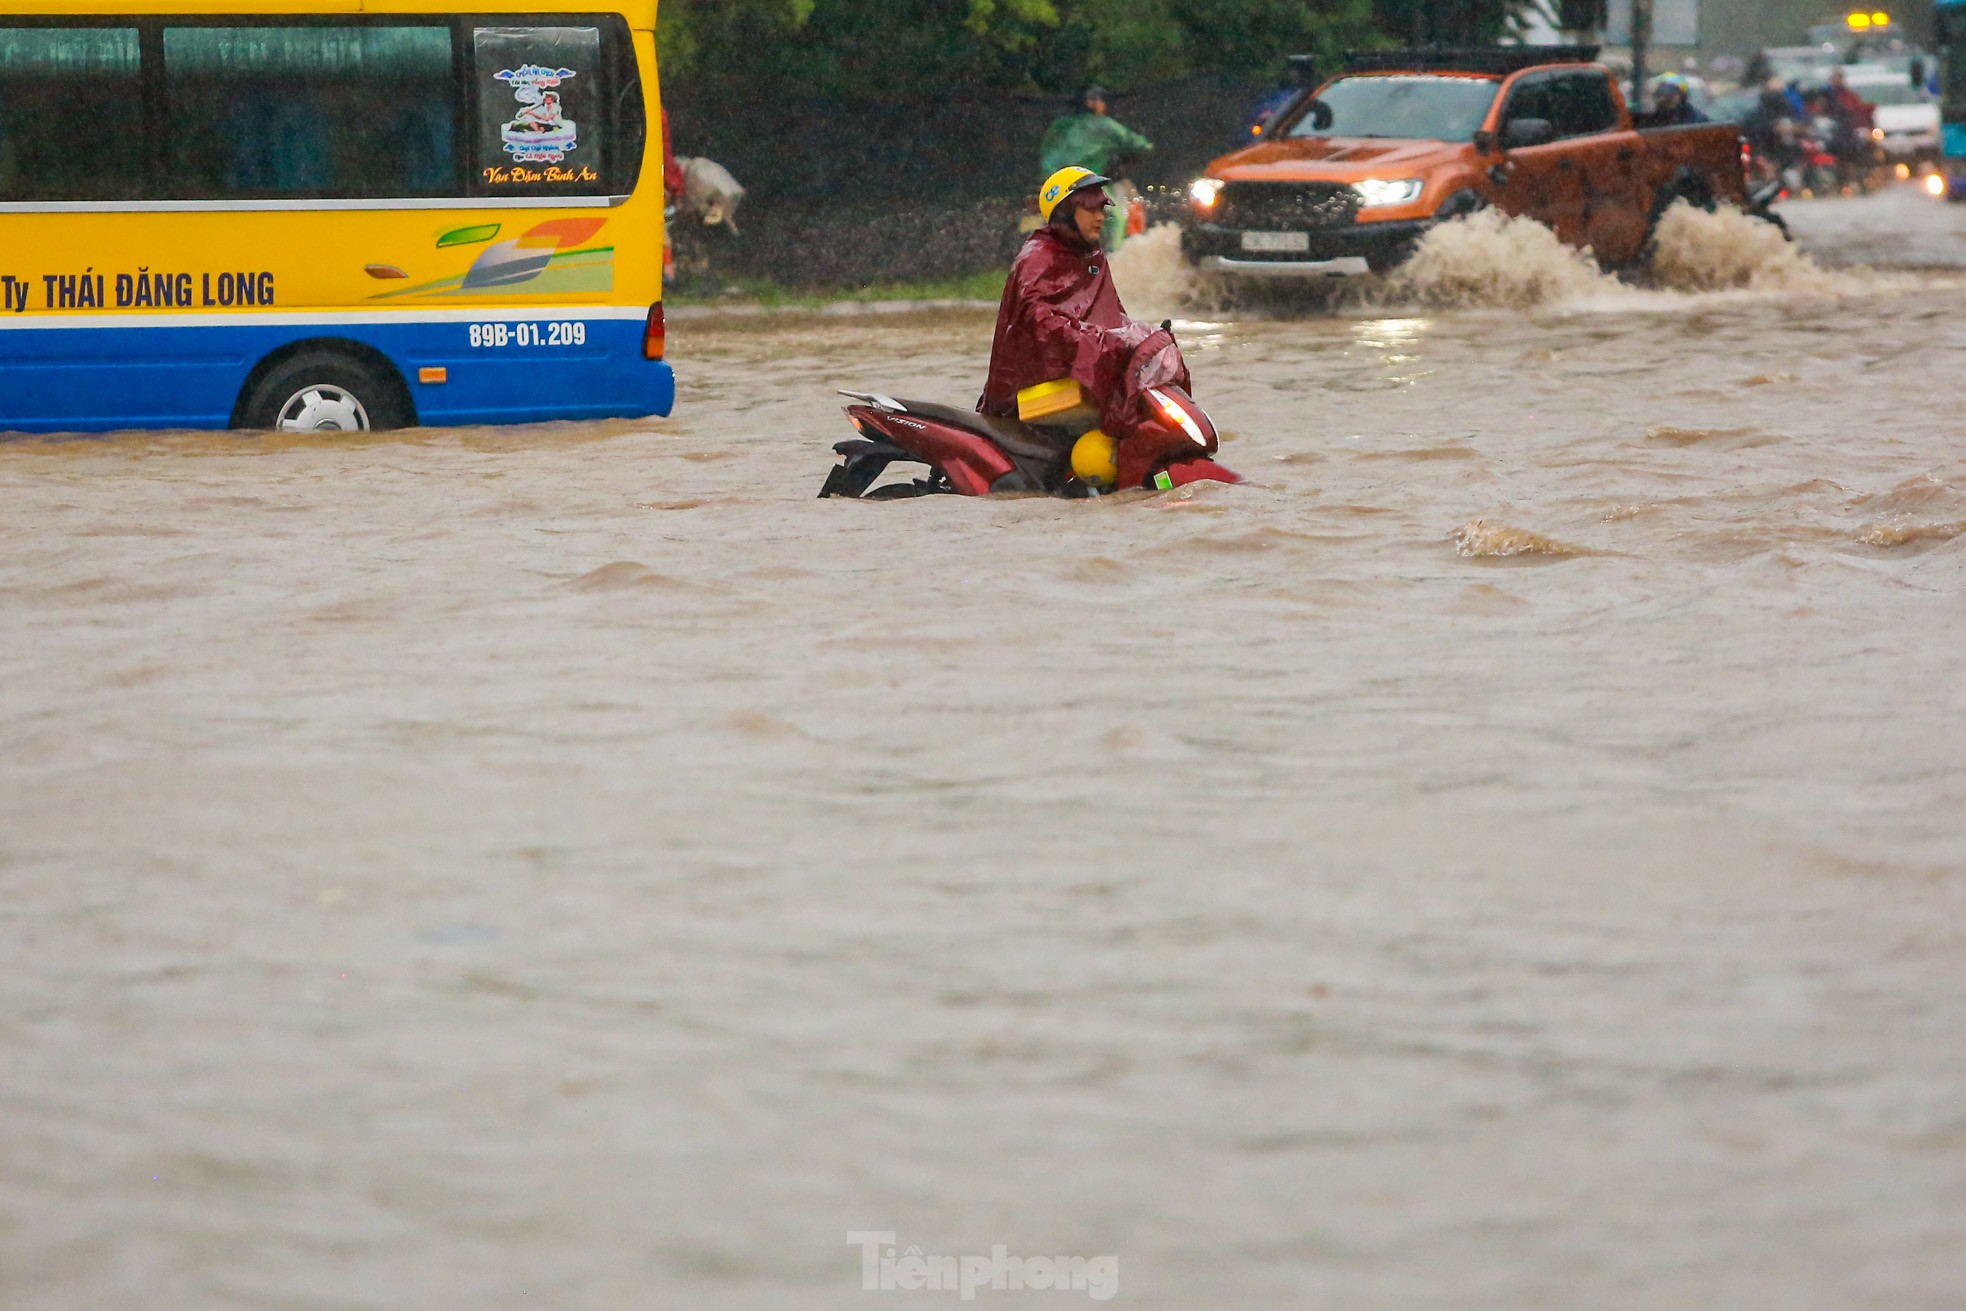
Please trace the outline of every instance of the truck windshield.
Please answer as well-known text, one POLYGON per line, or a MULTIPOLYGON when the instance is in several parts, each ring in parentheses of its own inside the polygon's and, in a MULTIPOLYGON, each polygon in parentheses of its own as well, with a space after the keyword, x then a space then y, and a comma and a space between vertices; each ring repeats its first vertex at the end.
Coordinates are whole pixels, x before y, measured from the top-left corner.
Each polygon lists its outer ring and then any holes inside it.
POLYGON ((1342 78, 1326 87, 1318 98, 1332 110, 1329 127, 1317 127, 1318 114, 1306 112, 1290 130, 1291 137, 1379 137, 1468 142, 1482 126, 1499 88, 1499 81, 1485 78, 1401 74, 1342 78))

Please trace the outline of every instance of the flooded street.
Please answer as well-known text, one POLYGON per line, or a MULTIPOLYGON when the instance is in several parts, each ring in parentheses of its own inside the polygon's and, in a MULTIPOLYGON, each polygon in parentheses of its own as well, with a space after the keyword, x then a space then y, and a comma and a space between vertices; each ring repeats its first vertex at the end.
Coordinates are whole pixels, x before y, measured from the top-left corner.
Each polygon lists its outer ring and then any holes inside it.
MULTIPOLYGON (((1966 1281, 1966 443, 1966 275, 1931 271, 1965 245, 1934 227, 1909 272, 1859 269, 1866 209, 1794 218, 1825 264, 1731 292, 1641 291, 1560 273, 1527 301, 1444 308, 1416 292, 1321 314, 1187 310, 1178 331, 1243 486, 1065 501, 816 502, 847 386, 968 404, 983 380, 990 312, 682 317, 670 329, 682 400, 672 421, 310 440, 207 434, 0 443, 0 1304, 10 1311, 941 1307, 955 1294, 862 1291, 859 1230, 934 1254, 1117 1255, 1120 1305, 1157 1308, 1956 1308, 1966 1281)), ((982 1292, 995 1305, 1079 1306, 1085 1292, 982 1292)), ((1144 264, 1121 283, 1139 314, 1164 312, 1144 264)))

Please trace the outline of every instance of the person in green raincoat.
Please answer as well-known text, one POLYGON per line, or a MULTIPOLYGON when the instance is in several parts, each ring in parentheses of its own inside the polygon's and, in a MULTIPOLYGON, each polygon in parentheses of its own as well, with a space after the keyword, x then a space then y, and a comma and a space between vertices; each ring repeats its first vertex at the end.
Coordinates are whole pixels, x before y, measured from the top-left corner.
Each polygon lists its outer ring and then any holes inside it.
MULTIPOLYGON (((1122 162, 1128 157, 1153 151, 1153 144, 1147 137, 1126 127, 1107 115, 1106 90, 1095 85, 1084 91, 1081 108, 1056 119, 1046 131, 1039 150, 1041 174, 1050 176, 1065 168, 1084 168, 1101 175, 1117 176, 1122 162)), ((1108 252, 1116 250, 1125 238, 1128 218, 1126 199, 1118 186, 1106 189, 1114 203, 1108 214, 1101 243, 1108 252)))

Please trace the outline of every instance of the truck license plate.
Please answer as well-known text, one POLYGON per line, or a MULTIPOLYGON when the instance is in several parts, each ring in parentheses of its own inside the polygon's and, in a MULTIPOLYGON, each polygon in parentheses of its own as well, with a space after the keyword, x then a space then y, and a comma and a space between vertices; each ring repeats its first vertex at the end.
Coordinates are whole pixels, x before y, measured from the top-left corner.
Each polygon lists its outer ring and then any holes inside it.
POLYGON ((1309 248, 1309 234, 1301 232, 1267 232, 1251 231, 1242 233, 1242 249, 1246 252, 1277 253, 1306 253, 1309 248))

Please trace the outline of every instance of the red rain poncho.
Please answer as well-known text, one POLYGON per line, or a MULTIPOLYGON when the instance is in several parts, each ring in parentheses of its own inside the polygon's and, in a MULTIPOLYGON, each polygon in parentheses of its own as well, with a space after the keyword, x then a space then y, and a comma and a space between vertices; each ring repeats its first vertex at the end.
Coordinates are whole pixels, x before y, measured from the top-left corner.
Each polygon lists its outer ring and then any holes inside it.
POLYGON ((1016 417, 1018 391, 1049 381, 1072 377, 1101 405, 1101 427, 1118 442, 1123 485, 1132 483, 1129 441, 1150 418, 1142 392, 1149 386, 1172 385, 1190 390, 1190 378, 1171 334, 1128 319, 1115 287, 1104 251, 1083 241, 1076 232, 1054 225, 1036 230, 1015 259, 1002 299, 987 385, 977 408, 983 414, 1016 417))

